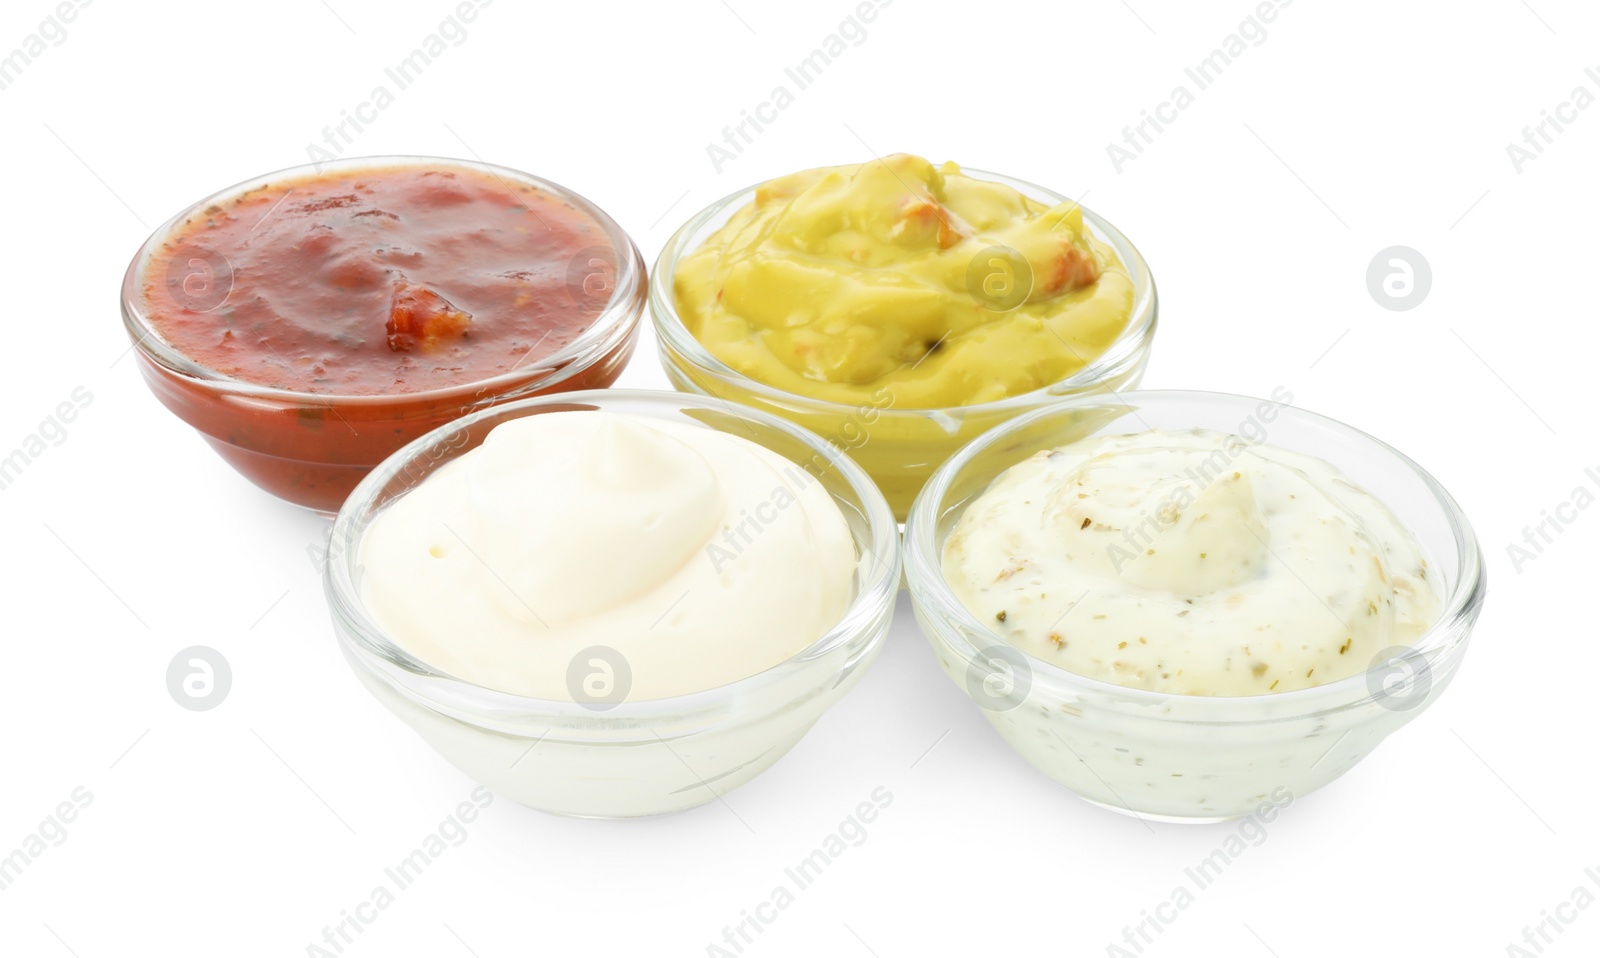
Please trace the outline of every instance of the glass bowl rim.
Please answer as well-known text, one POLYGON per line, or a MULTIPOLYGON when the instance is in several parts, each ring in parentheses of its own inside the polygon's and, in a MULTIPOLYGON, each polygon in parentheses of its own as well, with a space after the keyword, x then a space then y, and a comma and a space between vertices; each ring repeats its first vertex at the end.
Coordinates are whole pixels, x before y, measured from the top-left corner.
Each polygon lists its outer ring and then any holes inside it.
MULTIPOLYGON (((1399 661, 1413 659, 1428 663, 1429 657, 1452 653, 1451 659, 1430 665, 1431 673, 1449 667, 1446 680, 1465 651, 1466 642, 1451 642, 1458 630, 1469 629, 1478 617, 1487 589, 1487 570, 1475 532, 1461 507, 1432 474, 1398 449, 1360 429, 1333 418, 1289 403, 1219 391, 1166 389, 1125 391, 1110 397, 1096 394, 1068 397, 1008 420, 978 437, 940 466, 919 494, 907 518, 903 541, 906 578, 914 603, 932 603, 941 616, 952 617, 973 634, 990 638, 986 647, 1016 648, 1027 660, 1035 688, 1044 683, 1054 691, 1096 695, 1125 705, 1156 707, 1182 702, 1190 713, 1208 713, 1203 717, 1181 716, 1170 720, 1190 724, 1252 725, 1299 719, 1353 708, 1378 700, 1370 679, 1399 661), (1334 682, 1286 692, 1241 696, 1203 696, 1131 688, 1078 674, 1012 645, 977 619, 954 594, 943 577, 937 530, 940 504, 957 474, 980 454, 1039 421, 1069 409, 1120 404, 1134 410, 1139 397, 1173 402, 1205 397, 1255 407, 1267 403, 1340 433, 1346 439, 1369 442, 1419 478, 1443 514, 1454 541, 1457 582, 1447 595, 1441 595, 1441 609, 1425 633, 1402 654, 1334 682), (1271 717, 1229 717, 1227 711, 1275 708, 1271 717)), ((936 629, 935 640, 972 663, 981 651, 960 630, 936 629)))
POLYGON ((643 311, 647 284, 644 261, 629 234, 598 205, 564 186, 516 169, 475 160, 424 155, 394 154, 347 157, 299 164, 249 178, 215 192, 179 211, 151 232, 128 265, 121 286, 121 312, 125 329, 140 356, 167 372, 216 387, 220 392, 302 406, 352 406, 427 403, 476 392, 480 394, 547 388, 585 370, 633 332, 643 311), (177 227, 208 206, 282 180, 362 169, 383 169, 408 166, 464 168, 531 186, 577 208, 600 224, 617 259, 614 292, 593 322, 568 345, 529 367, 509 370, 489 378, 423 391, 374 394, 320 393, 269 386, 223 373, 197 363, 162 338, 150 320, 140 281, 144 268, 177 227))
MULTIPOLYGON (((1007 185, 1037 200, 1041 195, 1057 204, 1073 201, 1096 238, 1115 248, 1134 285, 1134 300, 1128 324, 1106 350, 1070 376, 1032 391, 991 401, 962 406, 889 408, 880 414, 914 416, 1003 414, 1009 410, 1032 407, 1117 378, 1137 366, 1150 349, 1158 323, 1158 296, 1153 274, 1139 249, 1110 222, 1068 196, 1016 177, 962 166, 961 174, 1007 185)), ((810 411, 847 416, 855 412, 857 406, 807 396, 776 387, 741 373, 717 358, 688 331, 676 308, 672 282, 681 257, 692 251, 689 244, 697 232, 725 211, 749 200, 762 184, 756 183, 729 193, 690 217, 665 243, 650 272, 648 303, 661 349, 672 348, 697 369, 736 384, 739 389, 774 403, 802 404, 810 411)))
MULTIPOLYGON (((726 718, 731 704, 776 685, 856 639, 892 608, 898 595, 901 573, 897 523, 884 497, 867 474, 842 451, 819 436, 782 418, 708 397, 665 390, 598 389, 530 397, 477 411, 433 430, 396 451, 361 481, 335 517, 322 578, 340 646, 360 657, 363 665, 409 700, 476 725, 492 724, 473 720, 491 715, 554 720, 568 733, 591 731, 630 732, 634 726, 726 718), (355 536, 356 514, 368 509, 387 484, 456 432, 492 417, 509 419, 526 410, 549 406, 590 405, 603 410, 608 399, 635 400, 672 408, 693 407, 732 415, 790 436, 840 474, 858 501, 867 524, 863 538, 852 533, 852 544, 869 555, 858 556, 857 569, 870 557, 872 561, 863 584, 839 619, 819 637, 792 656, 756 674, 712 688, 674 696, 623 702, 600 711, 578 703, 520 695, 491 689, 441 671, 406 652, 367 614, 351 573, 359 558, 359 541, 355 536), (449 692, 451 702, 417 696, 409 689, 398 689, 389 670, 403 671, 449 692), (473 706, 470 714, 462 714, 461 701, 473 706)), ((872 643, 882 645, 888 630, 872 643)))

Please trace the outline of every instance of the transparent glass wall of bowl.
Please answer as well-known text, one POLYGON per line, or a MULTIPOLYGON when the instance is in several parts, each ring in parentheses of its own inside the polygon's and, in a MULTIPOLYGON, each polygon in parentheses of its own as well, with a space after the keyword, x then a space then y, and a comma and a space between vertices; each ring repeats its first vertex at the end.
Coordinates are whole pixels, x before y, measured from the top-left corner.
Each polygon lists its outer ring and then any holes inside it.
MULTIPOLYGON (((904 519, 915 496, 937 466, 971 440, 1012 417, 1067 396, 1120 391, 1136 387, 1148 362, 1157 323, 1157 295, 1150 269, 1136 247, 1110 223, 1085 208, 1082 217, 1090 233, 1116 250, 1134 282, 1134 303, 1128 326, 1109 349, 1074 375, 1041 390, 994 402, 942 409, 899 409, 882 402, 851 406, 817 400, 780 390, 746 377, 714 357, 687 330, 677 312, 673 281, 679 259, 697 248, 755 196, 755 186, 723 198, 695 215, 669 240, 655 263, 650 284, 650 308, 656 329, 661 360, 673 387, 686 392, 715 396, 784 417, 834 441, 849 452, 877 482, 899 518, 904 519)), ((967 169, 969 175, 1005 184, 1030 197, 1053 206, 1072 198, 1009 176, 967 169)))
POLYGON ((821 440, 779 419, 710 399, 664 392, 609 390, 544 397, 493 407, 424 437, 387 460, 358 487, 335 522, 325 585, 342 652, 368 691, 464 773, 522 804, 553 813, 585 817, 632 817, 681 810, 711 801, 767 769, 802 737, 823 712, 847 693, 876 658, 888 632, 900 576, 894 517, 866 474, 821 440), (511 695, 462 682, 415 659, 387 638, 362 608, 359 545, 368 525, 385 507, 424 481, 435 470, 478 445, 493 426, 513 418, 562 410, 604 409, 735 432, 799 464, 829 491, 848 522, 858 553, 852 600, 842 620, 796 657, 748 679, 692 695, 645 701, 626 701, 605 709, 511 695))
POLYGON ((1294 693, 1232 698, 1176 695, 1129 689, 1085 678, 1024 655, 1025 678, 973 698, 1007 743, 1041 772, 1094 803, 1140 815, 1179 821, 1217 821, 1246 815, 1281 791, 1301 798, 1349 770, 1387 736, 1419 715, 1442 694, 1460 666, 1486 590, 1482 557, 1467 519, 1443 487, 1410 459, 1370 436, 1330 419, 1277 403, 1215 393, 1133 391, 1114 401, 1083 397, 1020 417, 965 449, 941 469, 919 498, 906 529, 907 579, 918 619, 947 675, 970 694, 988 675, 1006 677, 993 651, 1013 648, 969 613, 943 582, 941 559, 944 543, 966 505, 1002 471, 1038 451, 1094 436, 1162 429, 1203 428, 1238 434, 1250 420, 1259 423, 1268 443, 1326 459, 1389 506, 1422 544, 1444 599, 1442 616, 1409 654, 1351 678, 1294 693))
POLYGON ((607 387, 615 382, 635 348, 646 292, 645 264, 628 234, 598 206, 558 185, 516 170, 469 161, 415 156, 353 158, 291 168, 254 178, 198 201, 155 230, 130 263, 122 285, 121 314, 145 383, 163 406, 198 431, 210 446, 241 474, 264 490, 298 505, 331 515, 365 474, 396 449, 462 415, 493 404, 545 393, 607 387), (145 295, 146 269, 177 229, 202 210, 278 181, 311 175, 408 166, 483 169, 508 182, 531 186, 588 213, 603 227, 616 256, 612 295, 587 329, 561 350, 494 378, 450 388, 391 396, 346 396, 290 391, 251 384, 196 364, 163 339, 151 323, 145 295))

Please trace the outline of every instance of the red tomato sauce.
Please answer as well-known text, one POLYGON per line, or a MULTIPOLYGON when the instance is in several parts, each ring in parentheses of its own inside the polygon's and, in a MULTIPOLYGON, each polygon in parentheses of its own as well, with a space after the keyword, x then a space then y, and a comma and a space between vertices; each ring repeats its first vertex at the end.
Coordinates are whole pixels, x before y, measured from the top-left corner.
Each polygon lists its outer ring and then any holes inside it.
POLYGON ((506 373, 561 350, 593 323, 606 303, 573 267, 585 252, 616 259, 603 227, 587 213, 542 190, 483 171, 460 168, 382 167, 284 180, 208 207, 175 229, 150 262, 144 292, 149 322, 163 340, 194 363, 231 378, 294 392, 372 396, 412 393, 463 385, 506 373))
POLYGON ((159 400, 198 431, 226 460, 257 485, 289 501, 325 512, 335 511, 362 477, 400 446, 463 415, 505 401, 554 392, 600 388, 613 384, 634 349, 644 297, 644 265, 632 243, 598 219, 591 206, 512 176, 442 161, 293 175, 197 209, 162 235, 130 268, 124 306, 144 319, 130 328, 137 342, 150 335, 205 372, 189 370, 144 348, 134 351, 145 379, 159 400), (584 349, 558 359, 553 356, 593 327, 596 334, 584 349))

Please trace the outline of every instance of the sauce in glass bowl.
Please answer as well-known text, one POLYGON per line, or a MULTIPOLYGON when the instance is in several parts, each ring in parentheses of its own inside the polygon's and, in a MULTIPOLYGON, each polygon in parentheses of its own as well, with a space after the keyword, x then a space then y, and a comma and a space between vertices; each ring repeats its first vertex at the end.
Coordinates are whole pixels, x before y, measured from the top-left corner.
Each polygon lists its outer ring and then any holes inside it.
POLYGON ((610 386, 633 349, 643 298, 643 263, 628 236, 595 205, 556 185, 513 170, 453 160, 370 158, 289 170, 240 185, 194 205, 157 231, 140 251, 123 282, 123 313, 147 381, 162 403, 200 431, 229 462, 264 489, 300 505, 330 513, 370 469, 399 447, 442 423, 493 403, 549 392, 610 386))

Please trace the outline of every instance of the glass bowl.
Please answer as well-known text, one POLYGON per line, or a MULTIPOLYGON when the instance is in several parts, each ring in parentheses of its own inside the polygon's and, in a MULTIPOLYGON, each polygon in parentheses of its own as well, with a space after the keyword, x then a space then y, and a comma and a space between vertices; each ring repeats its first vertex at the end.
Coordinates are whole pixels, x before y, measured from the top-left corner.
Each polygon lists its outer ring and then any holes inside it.
POLYGON ((517 802, 548 812, 581 817, 620 818, 671 812, 712 801, 768 768, 802 737, 823 712, 852 688, 882 648, 901 580, 895 519, 866 473, 825 441, 783 420, 711 399, 668 392, 599 390, 528 399, 483 410, 414 441, 379 466, 358 486, 334 521, 324 584, 340 648, 364 686, 462 772, 517 802), (858 557, 851 601, 841 620, 794 657, 746 679, 692 694, 651 700, 596 703, 534 699, 491 690, 445 674, 408 654, 389 638, 362 606, 359 544, 372 519, 446 463, 477 446, 493 427, 508 420, 557 411, 601 409, 737 433, 804 467, 832 495, 848 522, 858 557))
POLYGON ((1468 520, 1446 490, 1416 463, 1388 445, 1352 427, 1281 402, 1208 392, 1132 391, 1119 398, 1081 397, 1023 415, 981 437, 941 467, 919 497, 904 528, 906 573, 915 613, 945 672, 972 697, 1005 741, 1034 767, 1095 804, 1149 818, 1201 822, 1227 820, 1306 795, 1341 775, 1440 696, 1460 666, 1487 589, 1482 555, 1468 520), (1253 696, 1219 697, 1182 695, 1126 688, 1081 676, 1025 654, 975 618, 953 593, 942 575, 943 543, 968 502, 983 492, 998 474, 1037 451, 1093 437, 1153 429, 1211 429, 1323 458, 1387 505, 1419 541, 1441 592, 1441 613, 1428 631, 1410 649, 1384 651, 1365 673, 1308 689, 1253 696))
MULTIPOLYGON (((159 401, 199 433, 230 465, 261 488, 295 504, 331 515, 365 474, 401 446, 463 415, 498 403, 552 392, 600 388, 614 383, 635 347, 645 294, 644 262, 629 236, 597 206, 557 184, 508 168, 461 160, 409 156, 357 157, 300 166, 257 177, 219 192, 182 211, 152 233, 131 262, 122 284, 121 311, 144 380, 159 401), (178 228, 207 208, 278 181, 323 173, 412 166, 451 167, 488 172, 509 183, 530 186, 591 216, 604 229, 614 261, 596 266, 597 283, 610 285, 610 293, 590 326, 562 350, 495 377, 444 389, 389 395, 344 395, 294 391, 255 384, 198 365, 159 335, 149 318, 145 291, 150 263, 178 228)), ((595 309, 579 297, 605 293, 586 276, 574 297, 574 309, 595 309)), ((227 270, 225 256, 211 276, 227 270)), ((179 308, 219 305, 178 303, 179 308)))
MULTIPOLYGON (((1157 292, 1146 261, 1129 240, 1107 221, 1083 207, 1082 218, 1089 233, 1115 250, 1134 282, 1134 302, 1128 325, 1107 350, 1076 373, 1045 388, 995 401, 965 406, 930 409, 897 408, 884 404, 846 405, 807 397, 751 379, 719 360, 690 333, 677 313, 673 284, 679 260, 696 249, 756 195, 754 185, 719 200, 690 218, 668 241, 654 265, 648 298, 664 369, 675 388, 692 393, 715 396, 782 416, 826 437, 849 452, 877 482, 899 519, 904 519, 916 495, 936 467, 972 439, 1012 417, 1068 396, 1128 389, 1136 386, 1147 364, 1157 321, 1157 292)), ((1054 206, 1072 198, 1012 177, 976 170, 963 170, 971 177, 1002 183, 1035 200, 1054 206)))

